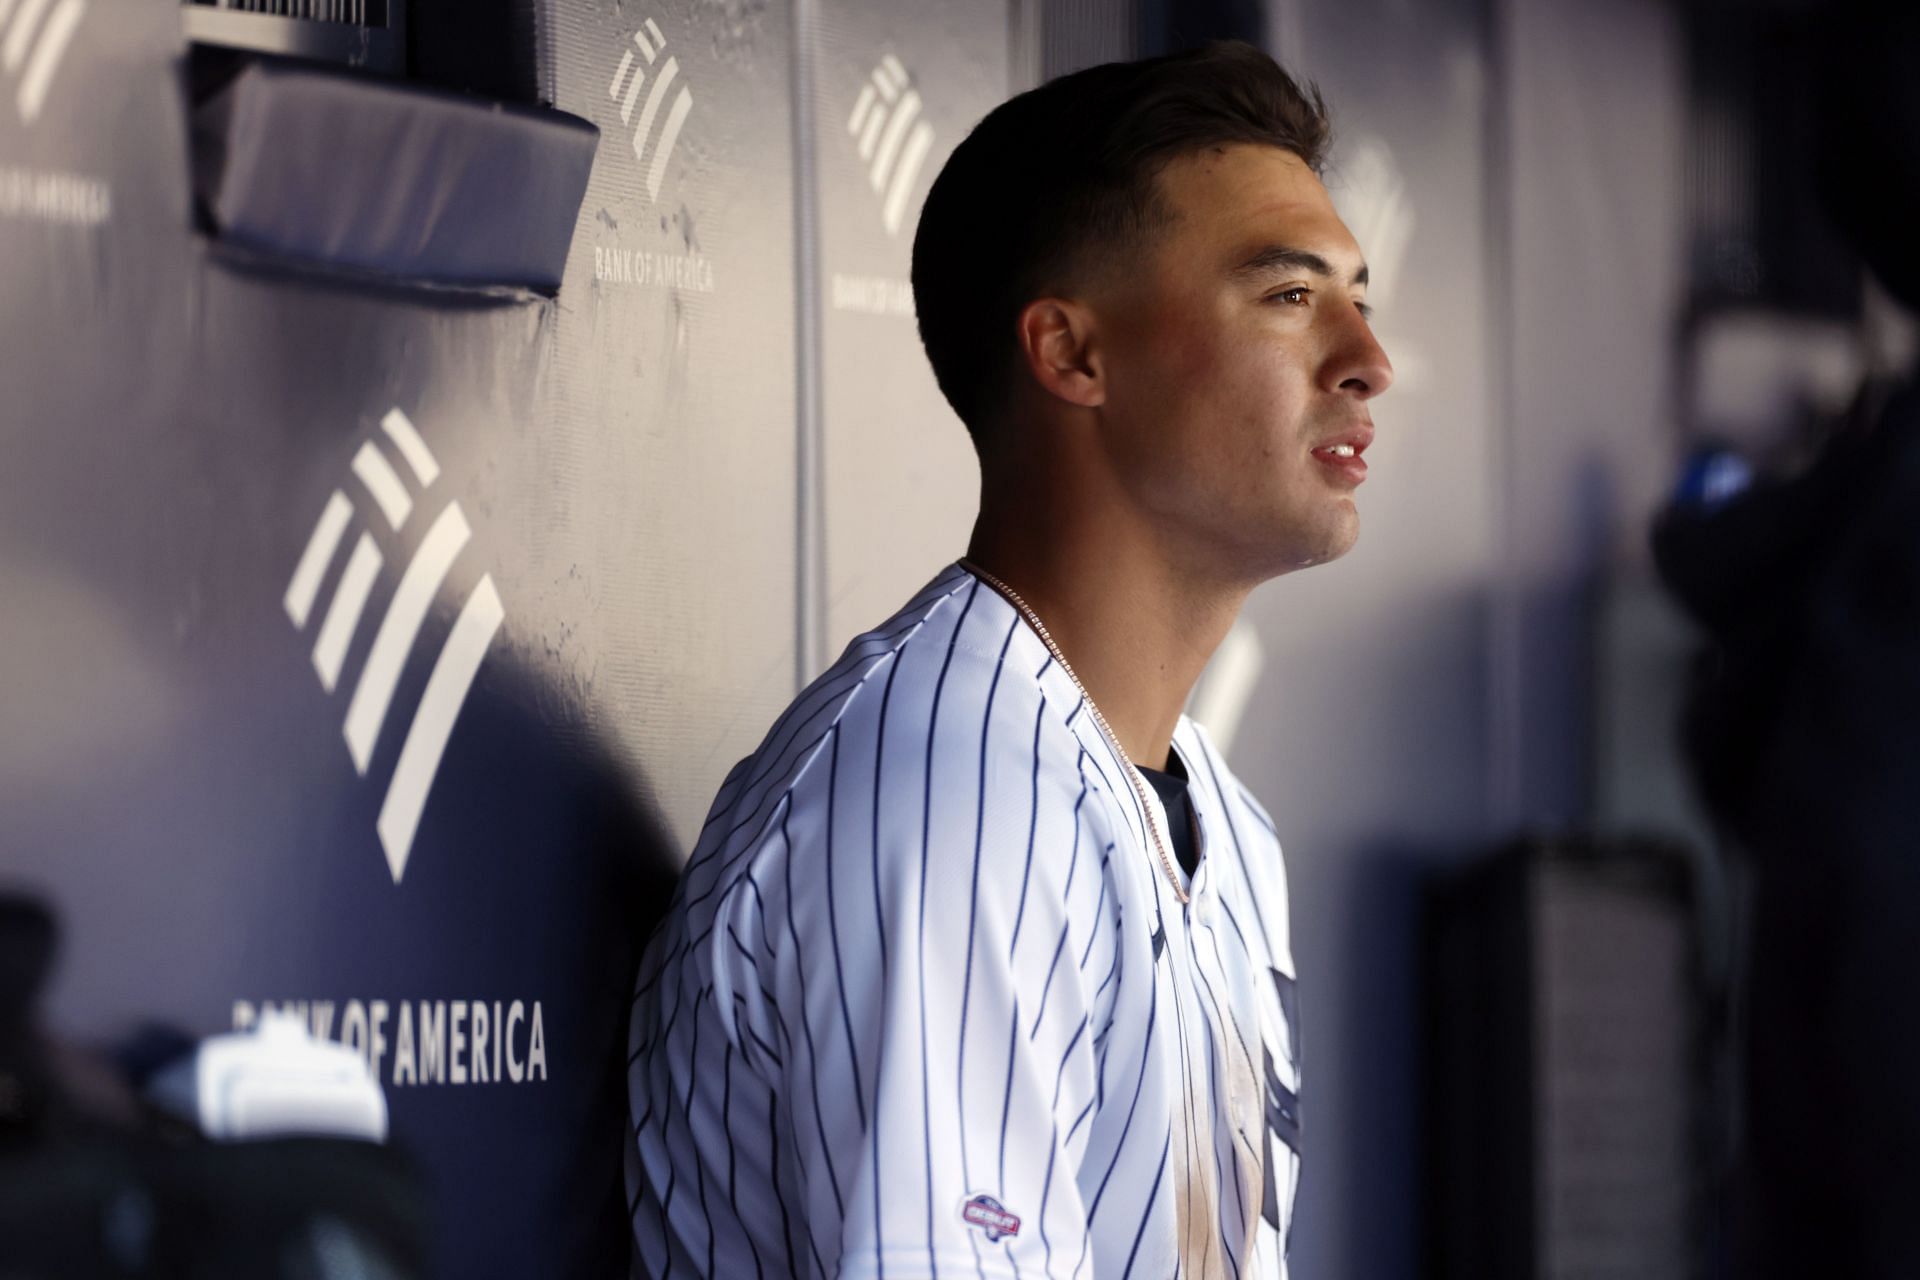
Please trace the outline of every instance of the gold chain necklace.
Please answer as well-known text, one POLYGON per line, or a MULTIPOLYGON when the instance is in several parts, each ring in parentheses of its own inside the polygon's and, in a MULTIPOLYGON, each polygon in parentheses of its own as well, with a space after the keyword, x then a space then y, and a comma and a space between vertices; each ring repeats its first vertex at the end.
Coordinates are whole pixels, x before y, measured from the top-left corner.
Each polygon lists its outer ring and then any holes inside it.
POLYGON ((1164 872, 1176 898, 1183 905, 1188 903, 1189 896, 1182 883, 1153 814, 1148 798, 1146 781, 1119 743, 1116 736, 1041 619, 1019 594, 997 577, 964 557, 958 564, 1011 602, 1041 639, 1054 659, 1085 700, 1085 706, 1125 771, 1131 783, 1164 872))

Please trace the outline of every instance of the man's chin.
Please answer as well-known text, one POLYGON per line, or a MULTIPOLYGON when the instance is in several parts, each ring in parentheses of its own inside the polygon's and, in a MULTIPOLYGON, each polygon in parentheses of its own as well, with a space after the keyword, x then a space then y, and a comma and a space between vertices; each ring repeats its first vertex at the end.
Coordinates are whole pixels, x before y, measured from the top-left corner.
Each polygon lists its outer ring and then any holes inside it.
POLYGON ((1326 564, 1345 556, 1357 543, 1359 532, 1358 516, 1348 503, 1347 519, 1339 522, 1337 526, 1319 531, 1314 538, 1292 540, 1278 560, 1278 566, 1271 576, 1326 564))

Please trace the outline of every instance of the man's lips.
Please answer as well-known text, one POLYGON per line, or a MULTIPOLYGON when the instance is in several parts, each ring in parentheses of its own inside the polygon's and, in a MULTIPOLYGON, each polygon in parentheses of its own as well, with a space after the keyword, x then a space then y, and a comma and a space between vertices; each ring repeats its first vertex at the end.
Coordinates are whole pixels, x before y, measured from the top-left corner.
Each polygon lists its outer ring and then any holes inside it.
POLYGON ((1315 459, 1348 482, 1356 485, 1366 478, 1368 467, 1362 456, 1373 440, 1374 430, 1370 423, 1362 422, 1328 437, 1313 447, 1311 451, 1315 459))
POLYGON ((1345 456, 1349 453, 1355 457, 1361 456, 1373 441, 1375 433, 1371 423, 1362 421, 1322 439, 1311 449, 1315 454, 1333 456, 1345 456))

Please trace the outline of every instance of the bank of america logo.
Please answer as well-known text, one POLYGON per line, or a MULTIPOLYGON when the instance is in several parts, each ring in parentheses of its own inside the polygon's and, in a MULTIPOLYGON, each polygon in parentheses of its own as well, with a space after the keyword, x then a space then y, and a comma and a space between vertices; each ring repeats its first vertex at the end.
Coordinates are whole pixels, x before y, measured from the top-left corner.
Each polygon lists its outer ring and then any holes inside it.
POLYGON ((656 138, 652 129, 680 71, 675 57, 668 56, 663 65, 657 61, 664 50, 664 36, 651 16, 631 38, 645 66, 637 64, 634 49, 624 49, 608 90, 610 99, 618 102, 622 124, 633 126, 632 145, 636 158, 643 168, 649 201, 656 200, 679 136, 694 101, 688 87, 682 83, 673 98, 656 138), (643 88, 646 92, 644 104, 639 104, 643 88), (633 119, 639 103, 638 122, 633 119))
POLYGON ((0 0, 0 72, 17 81, 14 88, 14 102, 23 121, 32 122, 40 113, 64 55, 85 12, 87 0, 0 0))
POLYGON ((883 194, 882 216, 888 235, 898 235, 915 181, 935 138, 932 126, 921 118, 922 100, 905 67, 892 53, 885 54, 862 88, 848 122, 848 134, 857 139, 860 158, 865 162, 872 191, 883 194))
MULTIPOLYGON (((334 490, 323 509, 284 595, 284 609, 297 630, 304 632, 315 611, 322 585, 358 512, 368 527, 360 531, 313 634, 312 663, 324 690, 335 693, 370 596, 386 560, 380 545, 404 530, 439 475, 439 465, 411 421, 396 407, 381 420, 384 448, 377 437, 362 443, 350 466, 357 483, 334 490), (419 494, 412 492, 388 455, 395 452, 418 484, 419 494), (374 514, 361 513, 368 502, 374 514)), ((460 710, 505 611, 490 576, 482 576, 467 598, 434 663, 424 694, 407 725, 398 760, 387 784, 376 826, 395 884, 401 880, 425 802, 460 710)), ((356 771, 365 776, 404 668, 431 606, 472 532, 457 502, 449 502, 437 513, 399 577, 347 703, 343 733, 356 771)))

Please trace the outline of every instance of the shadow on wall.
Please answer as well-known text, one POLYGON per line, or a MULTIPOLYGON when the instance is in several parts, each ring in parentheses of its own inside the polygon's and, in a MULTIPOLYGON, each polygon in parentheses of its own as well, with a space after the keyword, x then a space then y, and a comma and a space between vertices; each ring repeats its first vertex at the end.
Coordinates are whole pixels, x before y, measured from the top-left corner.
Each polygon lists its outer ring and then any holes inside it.
MULTIPOLYGON (((622 1274, 631 1245, 622 1172, 627 1126, 628 1013, 639 954, 667 906, 684 860, 640 772, 581 724, 565 694, 527 668, 502 666, 471 699, 461 724, 457 779, 463 804, 448 806, 435 842, 499 856, 517 850, 523 864, 546 863, 552 872, 515 890, 505 885, 486 901, 458 905, 450 925, 470 934, 453 949, 475 958, 493 941, 515 936, 538 955, 537 969, 555 1031, 568 1026, 567 1067, 535 1109, 510 1092, 489 1100, 493 1122, 482 1132, 463 1129, 458 1091, 422 1092, 402 1101, 415 1107, 414 1122, 433 1129, 427 1165, 442 1223, 440 1263, 451 1275, 484 1273, 503 1255, 474 1248, 473 1235, 491 1236, 530 1267, 554 1274, 622 1274), (480 1227, 489 1222, 542 1227, 539 1244, 480 1227), (513 919, 512 934, 495 934, 493 921, 513 919)), ((461 967, 459 981, 486 987, 482 961, 461 967)), ((503 972, 495 986, 503 990, 514 980, 503 972)))

